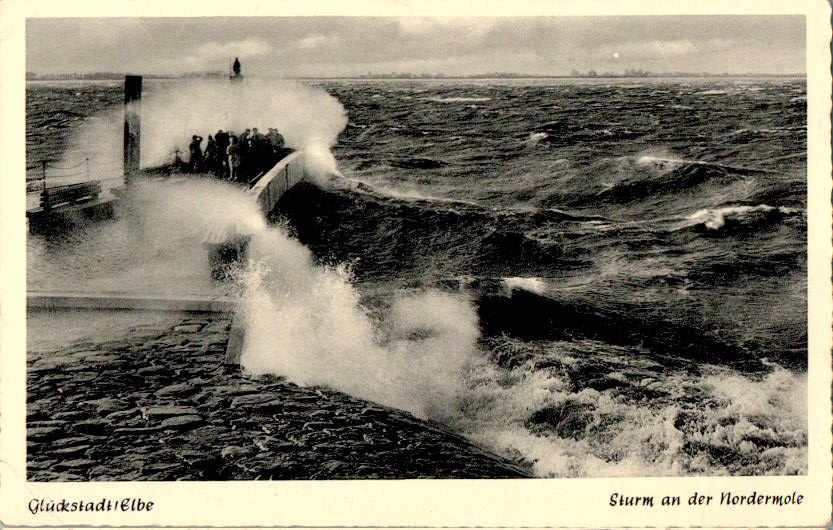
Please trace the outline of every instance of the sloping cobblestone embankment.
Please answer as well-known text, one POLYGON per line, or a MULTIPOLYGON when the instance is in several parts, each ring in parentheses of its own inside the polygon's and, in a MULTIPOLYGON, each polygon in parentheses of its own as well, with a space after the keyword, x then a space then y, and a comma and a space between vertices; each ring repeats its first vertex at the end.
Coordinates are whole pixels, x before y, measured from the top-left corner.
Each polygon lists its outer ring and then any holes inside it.
POLYGON ((326 388, 301 388, 278 377, 250 377, 222 363, 230 325, 230 316, 188 317, 174 326, 137 326, 123 337, 99 343, 79 342, 54 352, 31 352, 28 357, 27 472, 29 481, 298 479, 489 478, 528 476, 528 470, 475 447, 464 438, 404 412, 365 402, 326 388))

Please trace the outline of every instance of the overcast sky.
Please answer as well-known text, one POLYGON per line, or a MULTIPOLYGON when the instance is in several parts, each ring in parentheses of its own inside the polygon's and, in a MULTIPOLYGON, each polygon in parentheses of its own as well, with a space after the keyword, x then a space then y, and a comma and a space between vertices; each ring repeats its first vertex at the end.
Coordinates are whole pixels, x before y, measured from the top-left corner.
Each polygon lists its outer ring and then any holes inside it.
POLYGON ((27 70, 43 74, 106 71, 148 75, 227 70, 229 59, 239 55, 245 74, 276 76, 343 76, 392 72, 460 74, 465 75, 493 72, 513 72, 546 75, 569 74, 571 70, 621 73, 626 69, 637 68, 656 72, 805 73, 805 25, 803 16, 642 16, 638 17, 536 17, 382 18, 354 17, 215 18, 27 18, 26 54, 27 70))

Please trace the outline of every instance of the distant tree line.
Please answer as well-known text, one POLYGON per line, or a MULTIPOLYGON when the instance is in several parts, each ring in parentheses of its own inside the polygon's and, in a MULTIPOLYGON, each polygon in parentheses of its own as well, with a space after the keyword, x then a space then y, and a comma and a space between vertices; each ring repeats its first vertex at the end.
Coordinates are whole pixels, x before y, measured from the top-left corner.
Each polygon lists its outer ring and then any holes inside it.
MULTIPOLYGON (((573 69, 569 75, 552 75, 506 72, 493 72, 469 75, 433 74, 422 73, 418 74, 403 72, 379 73, 371 73, 355 76, 334 76, 333 78, 386 79, 491 79, 514 78, 628 78, 635 77, 639 78, 694 77, 792 77, 801 76, 805 74, 780 74, 758 73, 753 72, 741 73, 681 72, 681 71, 657 73, 640 69, 627 69, 622 73, 607 71, 600 73, 592 69, 586 72, 581 72, 573 69)), ((312 79, 317 77, 306 77, 312 79)))

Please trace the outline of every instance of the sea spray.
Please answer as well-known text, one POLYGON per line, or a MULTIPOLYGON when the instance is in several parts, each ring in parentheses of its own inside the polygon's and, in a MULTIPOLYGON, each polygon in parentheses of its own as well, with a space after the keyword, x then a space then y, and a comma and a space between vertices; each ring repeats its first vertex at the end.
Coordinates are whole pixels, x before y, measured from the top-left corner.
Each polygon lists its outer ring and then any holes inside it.
POLYGON ((266 225, 255 198, 244 187, 235 186, 220 180, 183 176, 179 179, 147 181, 139 180, 132 185, 130 190, 130 199, 135 207, 135 213, 139 214, 145 222, 154 226, 153 231, 160 233, 166 232, 170 235, 187 236, 204 236, 207 229, 214 226, 223 226, 240 234, 250 234, 263 229, 266 225))
POLYGON ((337 163, 335 158, 330 150, 331 144, 326 138, 308 138, 308 140, 303 147, 305 176, 320 186, 325 186, 335 177, 341 176, 340 172, 337 168, 337 163))
POLYGON ((421 417, 444 417, 455 405, 456 396, 463 388, 463 372, 473 359, 478 332, 475 313, 468 301, 458 296, 433 291, 417 295, 401 296, 392 303, 386 319, 376 323, 360 303, 360 298, 344 268, 316 265, 308 249, 289 237, 278 228, 270 228, 256 234, 249 244, 250 263, 246 281, 243 309, 246 323, 246 338, 241 362, 246 370, 254 374, 277 373, 301 385, 326 385, 362 398, 407 410, 421 417))
MULTIPOLYGON (((207 137, 220 129, 240 134, 246 129, 258 128, 264 134, 270 127, 278 129, 288 147, 310 151, 304 155, 312 177, 336 172, 335 160, 329 151, 348 122, 345 110, 339 101, 322 90, 292 81, 247 78, 238 84, 217 80, 151 81, 145 83, 145 91, 141 106, 141 167, 146 168, 171 163, 178 152, 182 159, 187 160, 192 135, 204 136, 203 149, 207 146, 207 137)), ((71 140, 63 165, 82 162, 88 157, 95 178, 121 176, 122 144, 123 108, 117 107, 87 119, 71 140)))
POLYGON ((703 368, 710 373, 694 380, 674 374, 649 383, 657 394, 666 397, 648 401, 631 399, 614 387, 599 391, 588 387, 577 391, 558 371, 543 370, 530 361, 510 370, 500 370, 493 366, 482 366, 479 378, 469 381, 462 408, 454 426, 479 444, 508 455, 516 455, 531 463, 536 477, 581 477, 715 475, 737 472, 732 466, 735 457, 760 462, 753 468, 756 474, 806 474, 806 414, 806 376, 777 367, 763 378, 749 377, 727 369, 703 368), (680 403, 679 394, 700 392, 707 407, 680 403), (536 416, 545 418, 539 423, 533 420, 536 416))
MULTIPOLYGON (((216 180, 178 176, 171 180, 135 181, 119 206, 119 222, 110 224, 109 236, 97 241, 99 255, 105 255, 111 263, 103 277, 85 280, 82 289, 137 292, 145 294, 160 295, 204 294, 214 292, 222 286, 212 284, 207 256, 203 243, 210 230, 220 228, 241 235, 250 234, 265 227, 265 221, 253 197, 243 188, 216 180)), ((71 253, 68 258, 75 259, 71 253)))

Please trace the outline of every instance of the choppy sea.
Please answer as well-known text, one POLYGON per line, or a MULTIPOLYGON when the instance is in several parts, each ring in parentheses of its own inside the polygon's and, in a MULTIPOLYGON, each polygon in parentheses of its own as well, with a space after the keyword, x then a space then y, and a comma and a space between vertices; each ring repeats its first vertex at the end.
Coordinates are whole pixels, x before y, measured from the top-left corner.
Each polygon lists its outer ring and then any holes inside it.
MULTIPOLYGON (((338 172, 290 190, 268 221, 273 233, 252 243, 253 272, 241 281, 241 291, 262 314, 250 322, 251 371, 273 371, 303 384, 321 384, 444 423, 486 448, 531 464, 538 476, 778 475, 807 473, 807 117, 804 79, 749 79, 483 80, 353 80, 313 82, 299 118, 286 124, 290 144, 297 124, 317 112, 317 101, 346 115, 329 141, 338 172)), ((59 234, 27 236, 29 290, 164 289, 216 290, 195 253, 168 245, 177 239, 175 222, 156 246, 138 242, 126 220, 117 218, 59 234)), ((77 149, 79 142, 113 142, 81 132, 119 112, 123 89, 119 83, 31 83, 27 88, 27 164, 35 181, 41 159, 77 149)), ((64 168, 81 159, 64 158, 64 168)))

